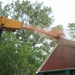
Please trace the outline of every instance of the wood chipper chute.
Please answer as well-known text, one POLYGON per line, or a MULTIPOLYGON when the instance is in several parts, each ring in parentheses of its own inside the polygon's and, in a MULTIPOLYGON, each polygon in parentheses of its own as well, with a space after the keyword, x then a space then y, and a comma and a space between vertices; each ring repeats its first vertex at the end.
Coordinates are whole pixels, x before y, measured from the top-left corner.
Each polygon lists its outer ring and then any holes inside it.
POLYGON ((0 39, 1 41, 1 37, 2 31, 15 31, 17 29, 21 29, 22 27, 22 22, 17 21, 15 20, 9 19, 4 16, 1 16, 0 19, 0 39))
POLYGON ((4 16, 3 16, 1 17, 0 18, 0 29, 4 31, 15 31, 17 29, 21 29, 22 27, 22 22, 17 21, 15 20, 9 19, 4 16))

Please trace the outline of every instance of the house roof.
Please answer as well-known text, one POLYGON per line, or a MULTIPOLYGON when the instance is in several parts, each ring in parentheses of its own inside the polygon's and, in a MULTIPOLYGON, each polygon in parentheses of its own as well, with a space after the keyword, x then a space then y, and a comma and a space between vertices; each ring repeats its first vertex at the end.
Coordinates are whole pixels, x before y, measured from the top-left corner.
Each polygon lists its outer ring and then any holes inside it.
POLYGON ((64 40, 62 40, 62 42, 65 41, 68 42, 65 44, 65 43, 59 43, 54 47, 54 49, 51 51, 51 53, 48 55, 48 57, 45 59, 45 61, 42 63, 42 65, 39 67, 39 69, 37 70, 37 72, 40 72, 40 71, 50 71, 50 70, 57 70, 57 69, 75 68, 75 42, 69 40, 66 40, 64 39, 64 40), (67 44, 68 43, 68 44, 67 44), (71 45, 70 45, 71 44, 71 45), (73 45, 72 45, 73 44, 73 45))

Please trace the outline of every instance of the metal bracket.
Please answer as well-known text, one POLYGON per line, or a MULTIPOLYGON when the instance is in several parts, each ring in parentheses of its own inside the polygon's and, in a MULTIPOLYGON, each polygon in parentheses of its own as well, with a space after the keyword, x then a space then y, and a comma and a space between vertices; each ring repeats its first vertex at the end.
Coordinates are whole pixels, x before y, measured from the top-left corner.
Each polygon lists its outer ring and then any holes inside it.
POLYGON ((1 24, 0 35, 0 44, 1 42, 1 37, 3 29, 4 24, 3 21, 3 15, 1 18, 1 24))

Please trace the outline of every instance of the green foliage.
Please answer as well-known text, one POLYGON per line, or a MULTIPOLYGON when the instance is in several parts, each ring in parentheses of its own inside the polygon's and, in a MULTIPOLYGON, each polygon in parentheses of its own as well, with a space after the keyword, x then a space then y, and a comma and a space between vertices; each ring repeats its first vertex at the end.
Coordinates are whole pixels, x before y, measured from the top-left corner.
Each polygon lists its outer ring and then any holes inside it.
POLYGON ((18 0, 14 2, 13 2, 9 5, 11 9, 12 13, 9 15, 11 15, 13 19, 21 21, 25 23, 36 25, 38 25, 42 27, 43 25, 48 26, 51 24, 52 24, 53 20, 53 18, 48 16, 50 15, 52 10, 51 9, 50 7, 43 6, 43 3, 41 3, 35 2, 34 4, 29 1, 25 0, 27 1, 22 0, 22 2, 21 2, 18 0), (13 10, 13 11, 12 12, 12 10, 13 10))
POLYGON ((2 2, 0 2, 0 15, 2 15, 2 2))
MULTIPOLYGON (((24 1, 24 0, 21 2, 18 0, 10 4, 11 10, 13 10, 12 13, 13 16, 10 17, 16 20, 23 21, 21 22, 30 24, 35 25, 40 28, 40 27, 44 28, 42 27, 47 27, 51 25, 53 21, 53 17, 49 17, 49 16, 51 13, 51 8, 49 7, 43 6, 43 3, 37 3, 39 2, 34 3, 34 4, 29 1, 24 1)), ((17 30, 16 33, 17 40, 18 38, 21 42, 22 41, 26 43, 27 42, 31 42, 31 43, 35 50, 36 50, 36 49, 35 45, 38 44, 40 44, 42 41, 43 46, 45 50, 48 49, 48 52, 46 53, 49 53, 50 47, 49 48, 45 48, 47 47, 46 44, 49 46, 50 45, 46 43, 48 42, 44 42, 45 38, 46 37, 39 35, 41 34, 37 34, 33 32, 24 30, 17 30), (30 37, 33 36, 33 38, 30 37), (20 38, 22 39, 19 39, 20 38)), ((43 51, 43 47, 42 49, 40 47, 40 51, 41 50, 43 51)))
POLYGON ((2 7, 2 2, 0 2, 0 16, 4 16, 8 17, 9 14, 10 16, 9 9, 10 11, 9 5, 4 5, 6 6, 2 7))
MULTIPOLYGON (((50 51, 50 49, 53 45, 53 42, 51 46, 50 43, 50 42, 45 41, 45 36, 41 36, 41 35, 34 32, 23 30, 25 29, 19 29, 21 30, 16 30, 16 32, 3 32, 2 35, 2 42, 0 48, 0 59, 1 57, 0 64, 0 71, 1 69, 0 74, 3 75, 35 75, 36 70, 37 70, 41 63, 45 58, 50 51), (39 46, 36 45, 41 45, 39 46)), ((0 9, 1 13, 0 11, 0 16, 4 16, 3 15, 7 17, 11 17, 11 18, 22 22, 24 23, 37 25, 35 26, 39 27, 47 27, 51 25, 53 21, 53 17, 49 17, 49 16, 51 13, 51 8, 49 7, 43 6, 43 3, 37 3, 39 2, 34 3, 34 4, 27 0, 26 1, 22 0, 20 3, 20 0, 15 0, 17 1, 13 1, 11 2, 13 3, 5 5, 2 9, 2 5, 0 2, 0 9)))
POLYGON ((75 37, 75 23, 69 23, 68 28, 69 33, 71 36, 73 40, 75 37))
POLYGON ((27 74, 31 75, 35 75, 35 73, 37 69, 38 66, 39 68, 40 63, 41 62, 36 59, 38 57, 36 56, 35 58, 35 55, 39 54, 40 52, 33 51, 35 50, 32 48, 30 43, 28 41, 27 43, 21 42, 17 39, 16 40, 16 35, 15 37, 14 33, 7 32, 7 36, 5 33, 5 31, 2 36, 2 42, 0 46, 0 74, 3 75, 11 75, 9 74, 13 75, 17 74, 15 75, 29 75, 27 74), (4 42, 3 40, 4 38, 4 42))

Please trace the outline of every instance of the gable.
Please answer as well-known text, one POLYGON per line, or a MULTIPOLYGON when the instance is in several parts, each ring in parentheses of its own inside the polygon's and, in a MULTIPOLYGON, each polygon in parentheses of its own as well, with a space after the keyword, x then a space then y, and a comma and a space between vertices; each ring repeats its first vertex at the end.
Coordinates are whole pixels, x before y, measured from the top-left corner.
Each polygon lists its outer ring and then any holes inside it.
POLYGON ((43 64, 42 64, 38 70, 38 72, 41 71, 47 71, 61 69, 74 68, 75 68, 75 49, 71 47, 69 47, 62 45, 58 45, 52 52, 51 54, 50 52, 50 54, 46 59, 43 64))

